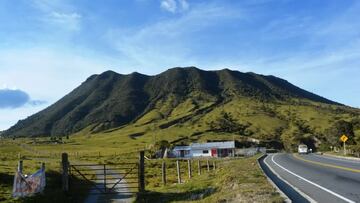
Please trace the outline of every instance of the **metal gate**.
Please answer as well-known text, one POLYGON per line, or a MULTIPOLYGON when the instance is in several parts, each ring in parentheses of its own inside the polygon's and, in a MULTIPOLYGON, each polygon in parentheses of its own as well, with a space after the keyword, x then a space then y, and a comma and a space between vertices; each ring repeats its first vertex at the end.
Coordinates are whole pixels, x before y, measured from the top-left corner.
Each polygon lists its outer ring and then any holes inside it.
POLYGON ((129 163, 109 164, 70 164, 68 169, 69 173, 69 192, 73 193, 74 195, 83 193, 90 194, 105 194, 130 194, 137 193, 139 188, 138 183, 138 175, 139 171, 138 163, 134 162, 127 162, 129 163))

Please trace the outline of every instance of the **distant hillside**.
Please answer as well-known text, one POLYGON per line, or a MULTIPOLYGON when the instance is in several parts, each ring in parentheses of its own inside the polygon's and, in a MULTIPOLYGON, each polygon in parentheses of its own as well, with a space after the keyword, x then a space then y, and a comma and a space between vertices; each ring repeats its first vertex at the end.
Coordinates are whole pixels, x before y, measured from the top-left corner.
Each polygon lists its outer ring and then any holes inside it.
MULTIPOLYGON (((124 75, 109 71, 90 77, 78 87, 51 106, 40 112, 20 121, 4 133, 7 136, 61 136, 75 133, 87 128, 94 133, 127 125, 147 125, 157 123, 160 130, 174 126, 188 123, 192 126, 202 126, 203 131, 221 132, 221 129, 216 129, 220 118, 228 111, 235 123, 241 121, 252 137, 260 137, 275 130, 282 131, 288 126, 288 114, 295 113, 303 107, 310 108, 306 111, 325 111, 331 115, 335 115, 334 109, 340 109, 344 113, 357 111, 302 89, 293 85, 285 80, 272 76, 268 76, 252 73, 244 73, 227 69, 216 71, 206 71, 191 67, 186 68, 173 68, 154 76, 148 76, 136 72, 128 75, 124 75), (258 115, 257 119, 247 117, 251 115, 258 115), (270 126, 261 126, 260 121, 267 124, 270 126), (294 110, 298 105, 299 109, 294 110)), ((298 119, 304 120, 303 113, 299 112, 298 119)), ((239 130, 241 126, 234 127, 239 130)))

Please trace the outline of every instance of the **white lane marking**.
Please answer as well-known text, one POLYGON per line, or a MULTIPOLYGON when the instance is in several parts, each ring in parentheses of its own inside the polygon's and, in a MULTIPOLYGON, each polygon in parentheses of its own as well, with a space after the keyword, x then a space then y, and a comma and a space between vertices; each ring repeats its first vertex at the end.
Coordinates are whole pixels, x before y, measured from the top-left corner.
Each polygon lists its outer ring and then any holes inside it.
MULTIPOLYGON (((278 178, 291 187, 297 192, 311 203, 317 203, 316 201, 306 194, 296 187, 292 185, 278 174, 270 165, 267 161, 269 157, 268 155, 264 160, 265 165, 269 168, 271 172, 275 174, 278 178)), ((280 192, 288 198, 287 195, 284 194, 277 185, 273 182, 272 182, 276 187, 277 188, 281 191, 280 192)), ((270 177, 269 179, 271 180, 270 177)), ((271 156, 273 156, 272 154, 271 156)))
POLYGON ((308 180, 305 178, 285 168, 279 164, 274 160, 275 155, 271 158, 272 162, 276 164, 276 165, 284 170, 289 173, 305 181, 306 182, 311 184, 331 194, 347 202, 352 203, 356 203, 356 202, 345 197, 330 190, 309 180, 308 180))

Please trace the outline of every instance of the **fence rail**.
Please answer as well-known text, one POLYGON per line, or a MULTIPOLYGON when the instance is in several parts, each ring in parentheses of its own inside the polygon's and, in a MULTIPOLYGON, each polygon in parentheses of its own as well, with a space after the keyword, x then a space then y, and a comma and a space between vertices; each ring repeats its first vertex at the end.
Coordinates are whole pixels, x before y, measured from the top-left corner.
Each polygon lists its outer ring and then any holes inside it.
POLYGON ((219 164, 224 160, 220 159, 211 158, 211 159, 202 158, 200 159, 155 159, 145 161, 147 170, 145 174, 151 187, 160 187, 161 185, 174 184, 181 184, 186 182, 193 178, 193 177, 202 175, 207 173, 214 172, 219 168, 219 164))

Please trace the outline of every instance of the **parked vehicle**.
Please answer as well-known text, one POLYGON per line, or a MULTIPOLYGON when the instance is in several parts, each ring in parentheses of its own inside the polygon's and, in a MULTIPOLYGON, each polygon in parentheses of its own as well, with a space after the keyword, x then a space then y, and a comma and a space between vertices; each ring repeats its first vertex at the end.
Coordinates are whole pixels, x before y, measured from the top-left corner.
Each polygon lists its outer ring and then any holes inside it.
POLYGON ((298 153, 301 154, 307 154, 308 153, 308 149, 307 145, 301 144, 298 146, 298 153))

